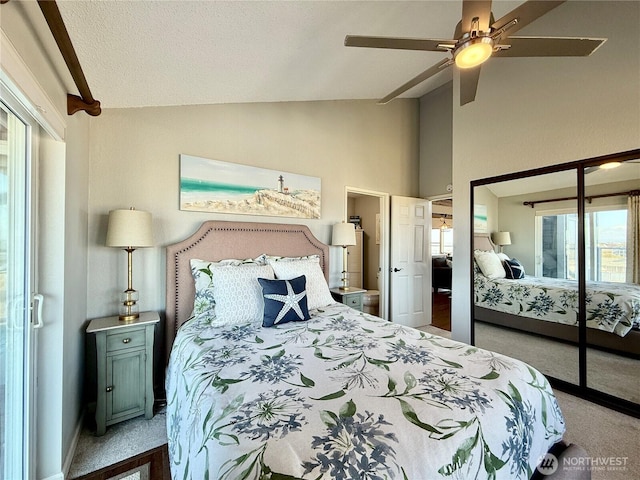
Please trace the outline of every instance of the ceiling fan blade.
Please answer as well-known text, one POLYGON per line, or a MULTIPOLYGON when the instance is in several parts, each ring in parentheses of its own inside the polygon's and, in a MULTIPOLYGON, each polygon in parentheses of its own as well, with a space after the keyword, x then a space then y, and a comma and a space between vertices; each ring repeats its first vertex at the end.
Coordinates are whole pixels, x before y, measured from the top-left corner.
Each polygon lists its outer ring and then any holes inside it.
POLYGON ((517 20, 516 24, 509 27, 504 35, 497 35, 503 38, 513 34, 517 31, 553 9, 564 3, 567 0, 551 1, 544 0, 542 1, 530 0, 516 8, 499 19, 491 25, 491 29, 498 32, 504 27, 511 23, 513 20, 517 20))
POLYGON ((447 58, 432 66, 389 94, 379 101, 378 104, 386 104, 398 96, 443 70, 454 63, 452 59, 447 58))
POLYGON ((504 44, 511 45, 511 48, 494 52, 493 57, 539 57, 562 56, 589 56, 607 40, 605 39, 548 37, 511 37, 504 40, 504 44))
POLYGON ((386 37, 366 36, 347 35, 344 42, 345 46, 356 47, 379 48, 427 51, 449 51, 449 49, 440 47, 440 45, 455 45, 456 40, 444 39, 431 39, 409 38, 386 37))
POLYGON ((491 13, 491 8, 492 0, 464 0, 462 10, 462 20, 461 25, 462 33, 466 33, 470 32, 473 18, 477 17, 479 23, 478 27, 480 31, 486 32, 489 30, 491 13))
POLYGON ((481 65, 474 68, 464 69, 459 69, 460 77, 460 107, 475 100, 476 93, 481 69, 481 65))

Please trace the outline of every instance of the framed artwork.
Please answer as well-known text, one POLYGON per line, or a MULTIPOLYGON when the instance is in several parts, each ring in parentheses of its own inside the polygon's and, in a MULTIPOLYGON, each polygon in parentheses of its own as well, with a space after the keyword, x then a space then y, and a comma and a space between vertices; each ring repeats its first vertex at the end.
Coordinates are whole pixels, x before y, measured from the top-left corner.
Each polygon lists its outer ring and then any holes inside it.
POLYGON ((321 182, 320 178, 226 162, 180 154, 180 210, 219 213, 276 216, 306 218, 320 218, 321 210, 321 182))
POLYGON ((475 233, 488 233, 487 216, 487 205, 476 204, 474 207, 474 223, 473 227, 475 233))

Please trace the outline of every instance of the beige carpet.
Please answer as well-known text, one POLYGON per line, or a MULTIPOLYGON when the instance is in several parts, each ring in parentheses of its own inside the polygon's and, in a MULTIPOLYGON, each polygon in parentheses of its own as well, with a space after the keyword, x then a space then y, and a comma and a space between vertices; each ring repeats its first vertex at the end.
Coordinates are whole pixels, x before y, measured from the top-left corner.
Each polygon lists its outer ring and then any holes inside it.
MULTIPOLYGON (((575 384, 579 384, 578 359, 578 347, 549 339, 491 325, 476 321, 475 330, 475 342, 477 346, 523 360, 545 374, 575 384)), ((594 349, 587 349, 587 383, 589 387, 640 404, 640 361, 594 349)))
POLYGON ((556 396, 565 418, 567 429, 565 436, 566 442, 580 444, 588 453, 593 464, 591 468, 592 474, 592 480, 625 480, 640 479, 640 420, 606 408, 568 394, 556 390, 556 396))
MULTIPOLYGON (((566 442, 579 444, 587 451, 591 462, 592 480, 631 480, 640 479, 640 420, 606 408, 560 391, 556 390, 556 396, 565 418, 567 429, 565 436, 566 442)), ((476 330, 476 341, 479 333, 483 348, 487 348, 487 343, 492 343, 496 350, 504 351, 507 347, 512 348, 513 356, 523 359, 521 354, 528 355, 539 365, 543 359, 546 365, 562 364, 564 362, 562 349, 539 349, 540 345, 533 342, 518 343, 495 332, 491 335, 490 330, 481 328, 476 330)), ((617 379, 631 378, 636 389, 640 380, 640 371, 636 360, 636 368, 630 372, 613 372, 610 378, 617 379)), ((449 338, 450 332, 431 326, 419 327, 419 330, 449 338)), ((568 348, 569 355, 574 355, 577 362, 577 352, 573 346, 568 348)), ((588 359, 595 355, 602 352, 590 352, 588 359)), ((566 348, 563 355, 567 355, 566 348)))

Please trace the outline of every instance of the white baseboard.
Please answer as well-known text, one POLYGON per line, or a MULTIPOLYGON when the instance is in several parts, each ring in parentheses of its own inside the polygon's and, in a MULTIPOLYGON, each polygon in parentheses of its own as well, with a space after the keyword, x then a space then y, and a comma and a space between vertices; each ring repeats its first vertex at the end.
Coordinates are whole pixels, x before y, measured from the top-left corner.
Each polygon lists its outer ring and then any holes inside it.
MULTIPOLYGON (((83 411, 77 423, 72 441, 64 461, 63 466, 63 471, 61 474, 60 480, 63 480, 69 477, 69 473, 78 443, 84 422, 84 418, 85 412, 83 411)), ((58 480, 57 477, 52 477, 49 479, 44 480, 58 480)))
POLYGON ((41 480, 65 480, 65 476, 61 471, 60 473, 47 477, 41 480))

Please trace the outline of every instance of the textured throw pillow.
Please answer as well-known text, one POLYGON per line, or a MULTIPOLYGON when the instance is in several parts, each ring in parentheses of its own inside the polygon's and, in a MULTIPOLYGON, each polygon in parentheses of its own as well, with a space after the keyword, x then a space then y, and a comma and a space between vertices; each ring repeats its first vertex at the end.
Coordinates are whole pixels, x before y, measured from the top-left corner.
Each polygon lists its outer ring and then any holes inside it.
POLYGON ((258 277, 258 281, 261 286, 264 300, 264 305, 263 326, 268 327, 293 321, 304 321, 310 318, 307 305, 306 280, 305 276, 301 276, 290 280, 271 280, 258 277))
POLYGON ((506 261, 510 259, 510 257, 504 253, 500 252, 496 254, 502 262, 506 261))
POLYGON ((505 270, 500 259, 496 253, 492 251, 475 251, 474 254, 475 259, 483 275, 490 279, 505 278, 506 275, 505 270))
POLYGON ((276 278, 281 279, 290 280, 303 275, 306 277, 306 286, 308 306, 309 310, 311 310, 324 307, 335 302, 331 295, 325 278, 319 263, 319 256, 316 255, 305 258, 295 259, 278 259, 278 257, 267 257, 268 262, 274 270, 276 278))
POLYGON ((521 279, 525 277, 525 271, 523 266, 518 260, 514 258, 515 259, 509 259, 503 262, 503 266, 506 274, 506 278, 511 279, 521 279))
POLYGON ((213 289, 213 296, 215 300, 215 319, 210 323, 215 326, 223 326, 262 321, 264 307, 261 288, 257 278, 274 279, 273 269, 268 265, 261 265, 250 263, 238 265, 219 265, 210 267, 213 289))
POLYGON ((194 308, 191 315, 197 315, 206 314, 213 318, 215 315, 214 309, 215 305, 215 300, 213 294, 213 289, 211 267, 228 265, 232 265, 236 266, 246 264, 250 264, 267 265, 266 256, 264 254, 254 259, 226 259, 218 261, 209 261, 197 259, 191 259, 190 264, 195 286, 194 308))

